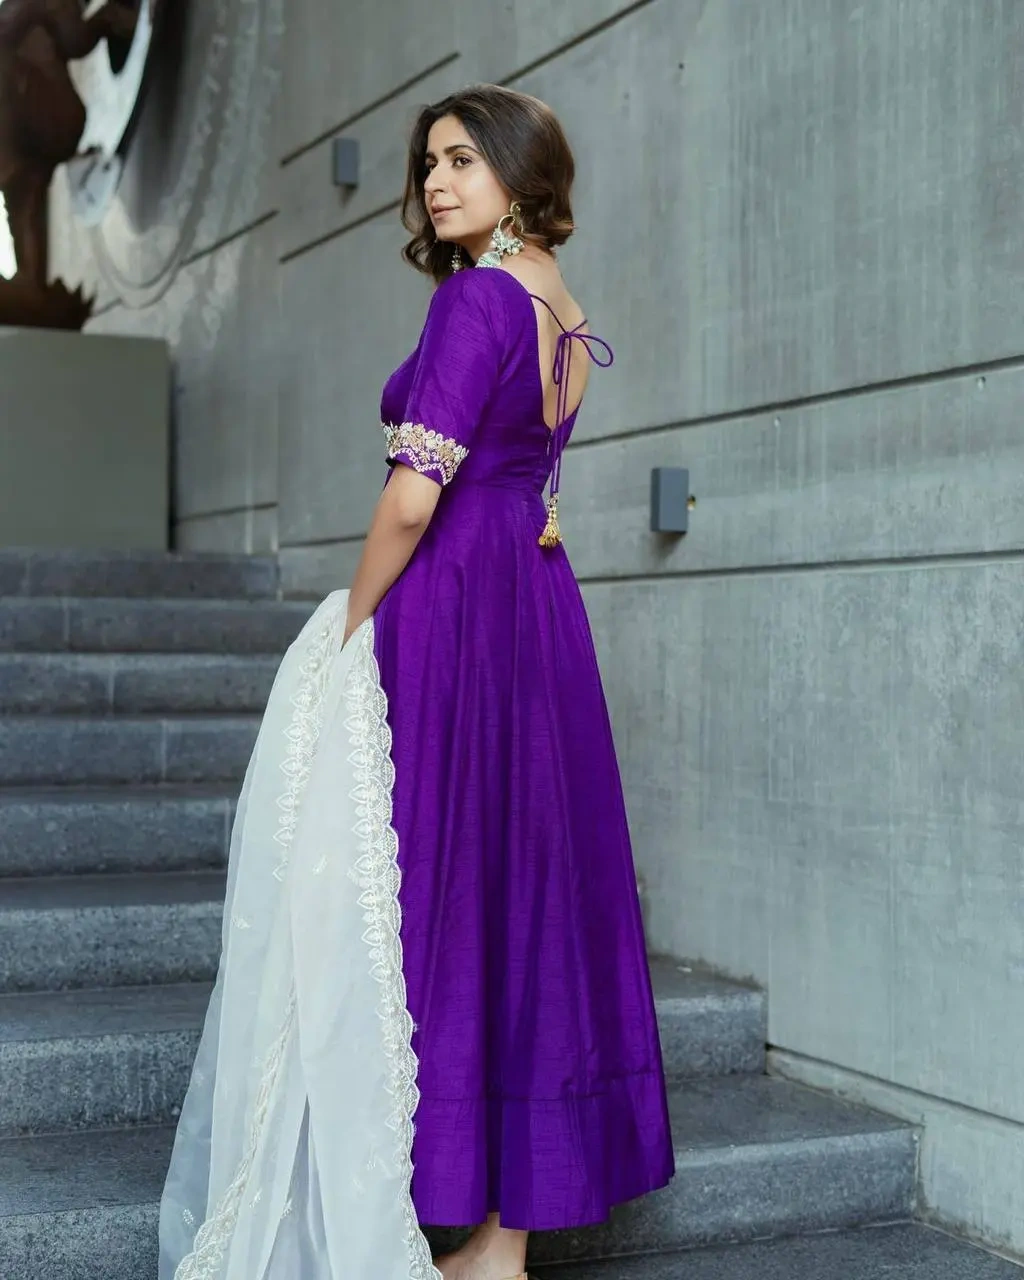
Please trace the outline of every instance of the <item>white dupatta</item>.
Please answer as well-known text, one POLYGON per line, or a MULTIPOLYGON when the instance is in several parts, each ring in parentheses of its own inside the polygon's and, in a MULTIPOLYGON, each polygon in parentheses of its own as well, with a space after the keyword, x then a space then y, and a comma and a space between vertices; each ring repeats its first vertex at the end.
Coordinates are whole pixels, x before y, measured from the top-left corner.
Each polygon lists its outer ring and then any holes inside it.
POLYGON ((391 825, 393 777, 386 703, 374 655, 372 618, 341 648, 348 592, 338 590, 319 607, 281 662, 244 782, 231 837, 221 959, 190 1084, 184 1102, 160 1209, 160 1280, 439 1280, 410 1196, 412 1121, 418 1098, 399 932, 397 838, 391 825))

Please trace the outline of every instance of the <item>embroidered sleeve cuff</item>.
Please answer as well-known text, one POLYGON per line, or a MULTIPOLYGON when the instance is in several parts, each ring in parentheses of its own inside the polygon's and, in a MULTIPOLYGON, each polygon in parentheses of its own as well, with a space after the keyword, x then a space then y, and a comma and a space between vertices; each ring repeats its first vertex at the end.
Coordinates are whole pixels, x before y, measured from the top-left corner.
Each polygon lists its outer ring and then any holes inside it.
POLYGON ((451 482, 459 466, 469 451, 453 439, 417 423, 406 422, 401 424, 381 423, 386 438, 388 462, 403 462, 422 474, 428 475, 443 486, 451 482))

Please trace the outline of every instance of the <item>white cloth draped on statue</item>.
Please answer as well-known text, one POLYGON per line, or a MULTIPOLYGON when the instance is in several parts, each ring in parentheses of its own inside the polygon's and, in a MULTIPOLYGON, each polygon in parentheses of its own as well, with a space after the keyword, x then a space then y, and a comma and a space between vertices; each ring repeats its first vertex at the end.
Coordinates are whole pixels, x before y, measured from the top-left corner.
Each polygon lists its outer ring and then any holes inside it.
POLYGON ((220 965, 176 1138, 160 1211, 160 1280, 439 1280, 410 1197, 412 1122, 418 1096, 402 965, 396 836, 391 824, 393 770, 384 696, 374 655, 372 618, 341 647, 348 593, 338 590, 322 603, 287 653, 280 667, 242 788, 231 839, 220 965))

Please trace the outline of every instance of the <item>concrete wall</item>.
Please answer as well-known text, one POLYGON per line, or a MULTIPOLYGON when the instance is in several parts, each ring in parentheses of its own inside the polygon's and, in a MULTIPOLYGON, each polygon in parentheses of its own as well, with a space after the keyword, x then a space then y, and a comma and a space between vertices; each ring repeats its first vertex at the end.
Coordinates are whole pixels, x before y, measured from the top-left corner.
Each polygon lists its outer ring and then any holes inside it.
MULTIPOLYGON (((566 273, 618 360, 596 379, 565 466, 564 525, 603 659, 654 947, 703 960, 770 986, 772 1067, 927 1121, 922 1173, 927 1212, 1024 1255, 1024 1016, 1024 693, 1024 371, 1024 133, 1020 132, 1024 10, 1007 0, 776 0, 770 5, 738 0, 513 0, 495 7, 443 0, 424 12, 408 0, 291 0, 282 33, 274 0, 252 0, 245 47, 280 38, 281 81, 274 127, 239 131, 246 147, 205 139, 238 179, 193 183, 207 210, 163 296, 145 307, 145 272, 95 323, 99 330, 172 335, 178 354, 176 533, 182 546, 279 548, 290 589, 324 591, 349 577, 383 472, 376 406, 382 379, 414 343, 428 294, 397 258, 405 133, 414 107, 470 80, 500 80, 541 95, 561 114, 578 155, 578 237, 562 254, 566 273), (683 541, 645 531, 649 468, 686 464, 698 502, 683 541), (361 139, 364 182, 345 199, 329 183, 329 137, 338 130, 361 139)), ((64 222, 57 248, 72 281, 95 270, 96 250, 64 222)), ((154 234, 114 221, 104 250, 131 266, 154 234)), ((233 47, 254 119, 270 92, 238 40, 233 47)), ((208 66, 197 36, 194 79, 208 66)))

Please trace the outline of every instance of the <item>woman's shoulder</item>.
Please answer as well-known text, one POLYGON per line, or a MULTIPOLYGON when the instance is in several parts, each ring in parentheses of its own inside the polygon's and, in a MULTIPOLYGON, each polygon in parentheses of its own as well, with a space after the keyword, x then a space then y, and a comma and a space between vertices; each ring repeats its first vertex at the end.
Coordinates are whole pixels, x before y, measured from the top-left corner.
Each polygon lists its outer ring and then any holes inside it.
POLYGON ((492 307, 496 305, 504 305, 514 289, 522 290, 526 287, 512 277, 510 273, 499 267, 476 267, 462 269, 446 277, 435 289, 433 299, 449 306, 462 304, 471 307, 492 307))
POLYGON ((525 287, 501 268, 465 268, 441 280, 433 292, 427 314, 427 326, 442 323, 448 326, 489 331, 497 341, 504 343, 513 338, 521 325, 516 293, 529 300, 524 291, 525 287))

